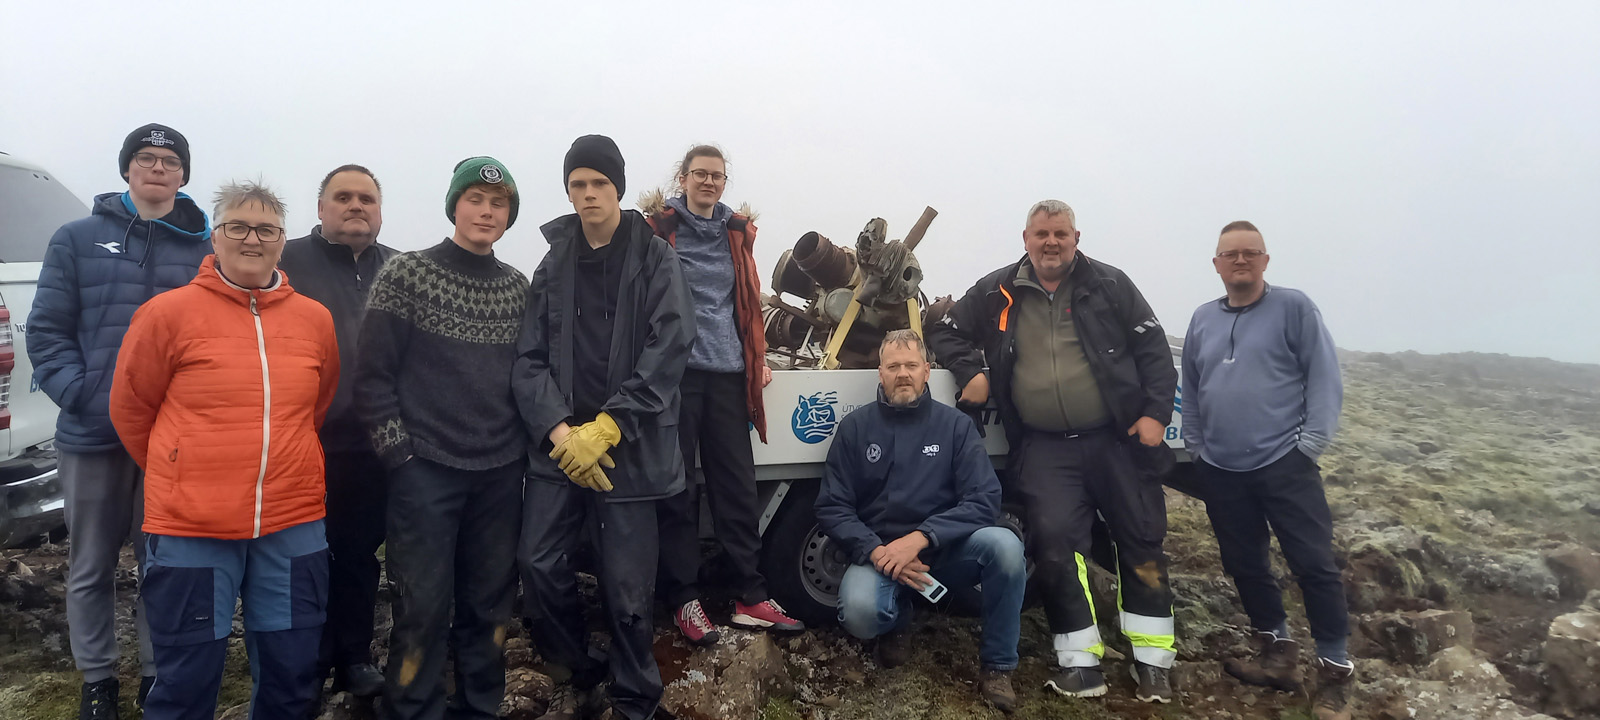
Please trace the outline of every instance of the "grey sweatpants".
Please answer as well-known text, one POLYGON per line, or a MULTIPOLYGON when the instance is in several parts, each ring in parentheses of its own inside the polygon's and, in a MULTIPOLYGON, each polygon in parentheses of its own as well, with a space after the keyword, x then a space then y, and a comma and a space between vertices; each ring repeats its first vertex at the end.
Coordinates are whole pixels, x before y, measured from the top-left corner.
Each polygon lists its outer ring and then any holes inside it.
MULTIPOLYGON (((144 561, 143 522, 144 496, 143 473, 125 449, 94 452, 59 452, 58 471, 65 498, 65 515, 69 536, 66 606, 70 643, 76 665, 86 682, 96 682, 115 676, 119 653, 116 631, 115 575, 122 545, 131 540, 141 569, 144 561)), ((142 675, 155 676, 153 651, 141 599, 136 601, 134 610, 142 675)))

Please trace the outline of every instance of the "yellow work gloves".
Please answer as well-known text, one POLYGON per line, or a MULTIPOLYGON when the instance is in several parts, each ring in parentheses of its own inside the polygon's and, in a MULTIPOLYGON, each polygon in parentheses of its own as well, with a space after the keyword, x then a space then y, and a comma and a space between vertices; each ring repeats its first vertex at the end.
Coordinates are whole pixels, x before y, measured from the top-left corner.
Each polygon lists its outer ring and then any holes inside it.
POLYGON ((614 420, 604 411, 597 415, 595 420, 573 429, 560 444, 553 449, 550 455, 575 484, 600 492, 609 492, 614 488, 602 468, 614 468, 615 464, 607 452, 621 441, 622 435, 614 420))

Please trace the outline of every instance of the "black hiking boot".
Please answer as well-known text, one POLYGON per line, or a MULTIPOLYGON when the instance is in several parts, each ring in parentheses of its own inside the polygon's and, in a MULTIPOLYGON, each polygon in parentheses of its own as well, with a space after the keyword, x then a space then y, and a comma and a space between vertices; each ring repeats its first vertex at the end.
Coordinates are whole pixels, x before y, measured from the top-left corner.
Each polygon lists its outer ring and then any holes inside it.
POLYGON ((120 686, 118 679, 114 677, 93 683, 83 683, 81 693, 79 720, 119 720, 117 705, 120 686))
POLYGON ((1354 666, 1342 666, 1319 657, 1317 661, 1318 686, 1313 706, 1313 715, 1318 720, 1350 720, 1351 714, 1347 708, 1349 687, 1353 684, 1354 666))
POLYGON ((1129 667, 1137 684, 1136 696, 1141 702, 1152 703, 1169 704, 1174 701, 1175 695, 1171 685, 1169 669, 1146 664, 1141 662, 1135 662, 1129 667))
POLYGON ((986 670, 981 673, 980 682, 980 694, 983 700, 995 708, 1007 714, 1015 712, 1017 701, 1016 693, 1011 682, 1009 671, 986 670))
POLYGON ((364 698, 375 697, 382 693, 385 680, 384 675, 372 664, 362 663, 334 669, 332 689, 335 692, 348 692, 357 697, 364 698))
POLYGON ((604 707, 604 697, 599 687, 580 689, 569 683, 561 683, 556 686, 545 713, 536 720, 576 720, 593 716, 604 707))
POLYGON ((1298 692, 1303 684, 1298 661, 1299 651, 1298 643, 1291 639, 1281 638, 1270 632, 1257 632, 1253 639, 1257 647, 1257 656, 1247 659, 1228 659, 1223 663, 1224 670, 1230 675, 1247 684, 1270 687, 1283 692, 1298 692))
POLYGON ((1099 667, 1073 667, 1061 669, 1045 683, 1046 687, 1062 695, 1072 697, 1098 697, 1106 694, 1107 688, 1103 673, 1099 667))

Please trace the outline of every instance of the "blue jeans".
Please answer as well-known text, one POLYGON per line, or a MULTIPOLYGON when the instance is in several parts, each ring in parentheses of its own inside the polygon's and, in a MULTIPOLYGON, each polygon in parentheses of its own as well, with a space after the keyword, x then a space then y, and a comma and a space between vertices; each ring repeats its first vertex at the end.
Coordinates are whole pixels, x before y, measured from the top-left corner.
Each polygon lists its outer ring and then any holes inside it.
MULTIPOLYGON (((980 662, 984 670, 1009 671, 1017 668, 1020 619, 1027 579, 1024 546, 1013 532, 1004 528, 993 526, 981 529, 938 554, 928 573, 950 589, 982 583, 982 635, 980 647, 980 662)), ((910 617, 902 608, 916 592, 911 588, 881 574, 872 565, 853 565, 846 571, 839 590, 839 620, 847 631, 860 639, 871 639, 900 627, 910 617)))

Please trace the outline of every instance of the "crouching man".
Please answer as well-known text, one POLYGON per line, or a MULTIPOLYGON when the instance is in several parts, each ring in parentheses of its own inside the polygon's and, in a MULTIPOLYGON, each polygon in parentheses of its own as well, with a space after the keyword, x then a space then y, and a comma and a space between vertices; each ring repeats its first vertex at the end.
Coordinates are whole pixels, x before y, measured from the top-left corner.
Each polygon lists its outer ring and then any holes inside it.
POLYGON ((1001 497, 1000 485, 975 426, 966 414, 930 399, 927 389, 930 368, 923 340, 912 330, 889 332, 880 348, 880 386, 878 402, 855 410, 841 422, 827 459, 825 476, 816 507, 821 528, 853 558, 839 591, 839 618, 845 629, 862 640, 878 638, 876 654, 880 666, 893 667, 906 661, 912 594, 937 581, 950 588, 982 584, 981 694, 986 702, 1009 713, 1017 704, 1009 673, 1017 667, 1020 617, 1026 581, 1024 547, 1014 532, 996 525, 1001 497))

